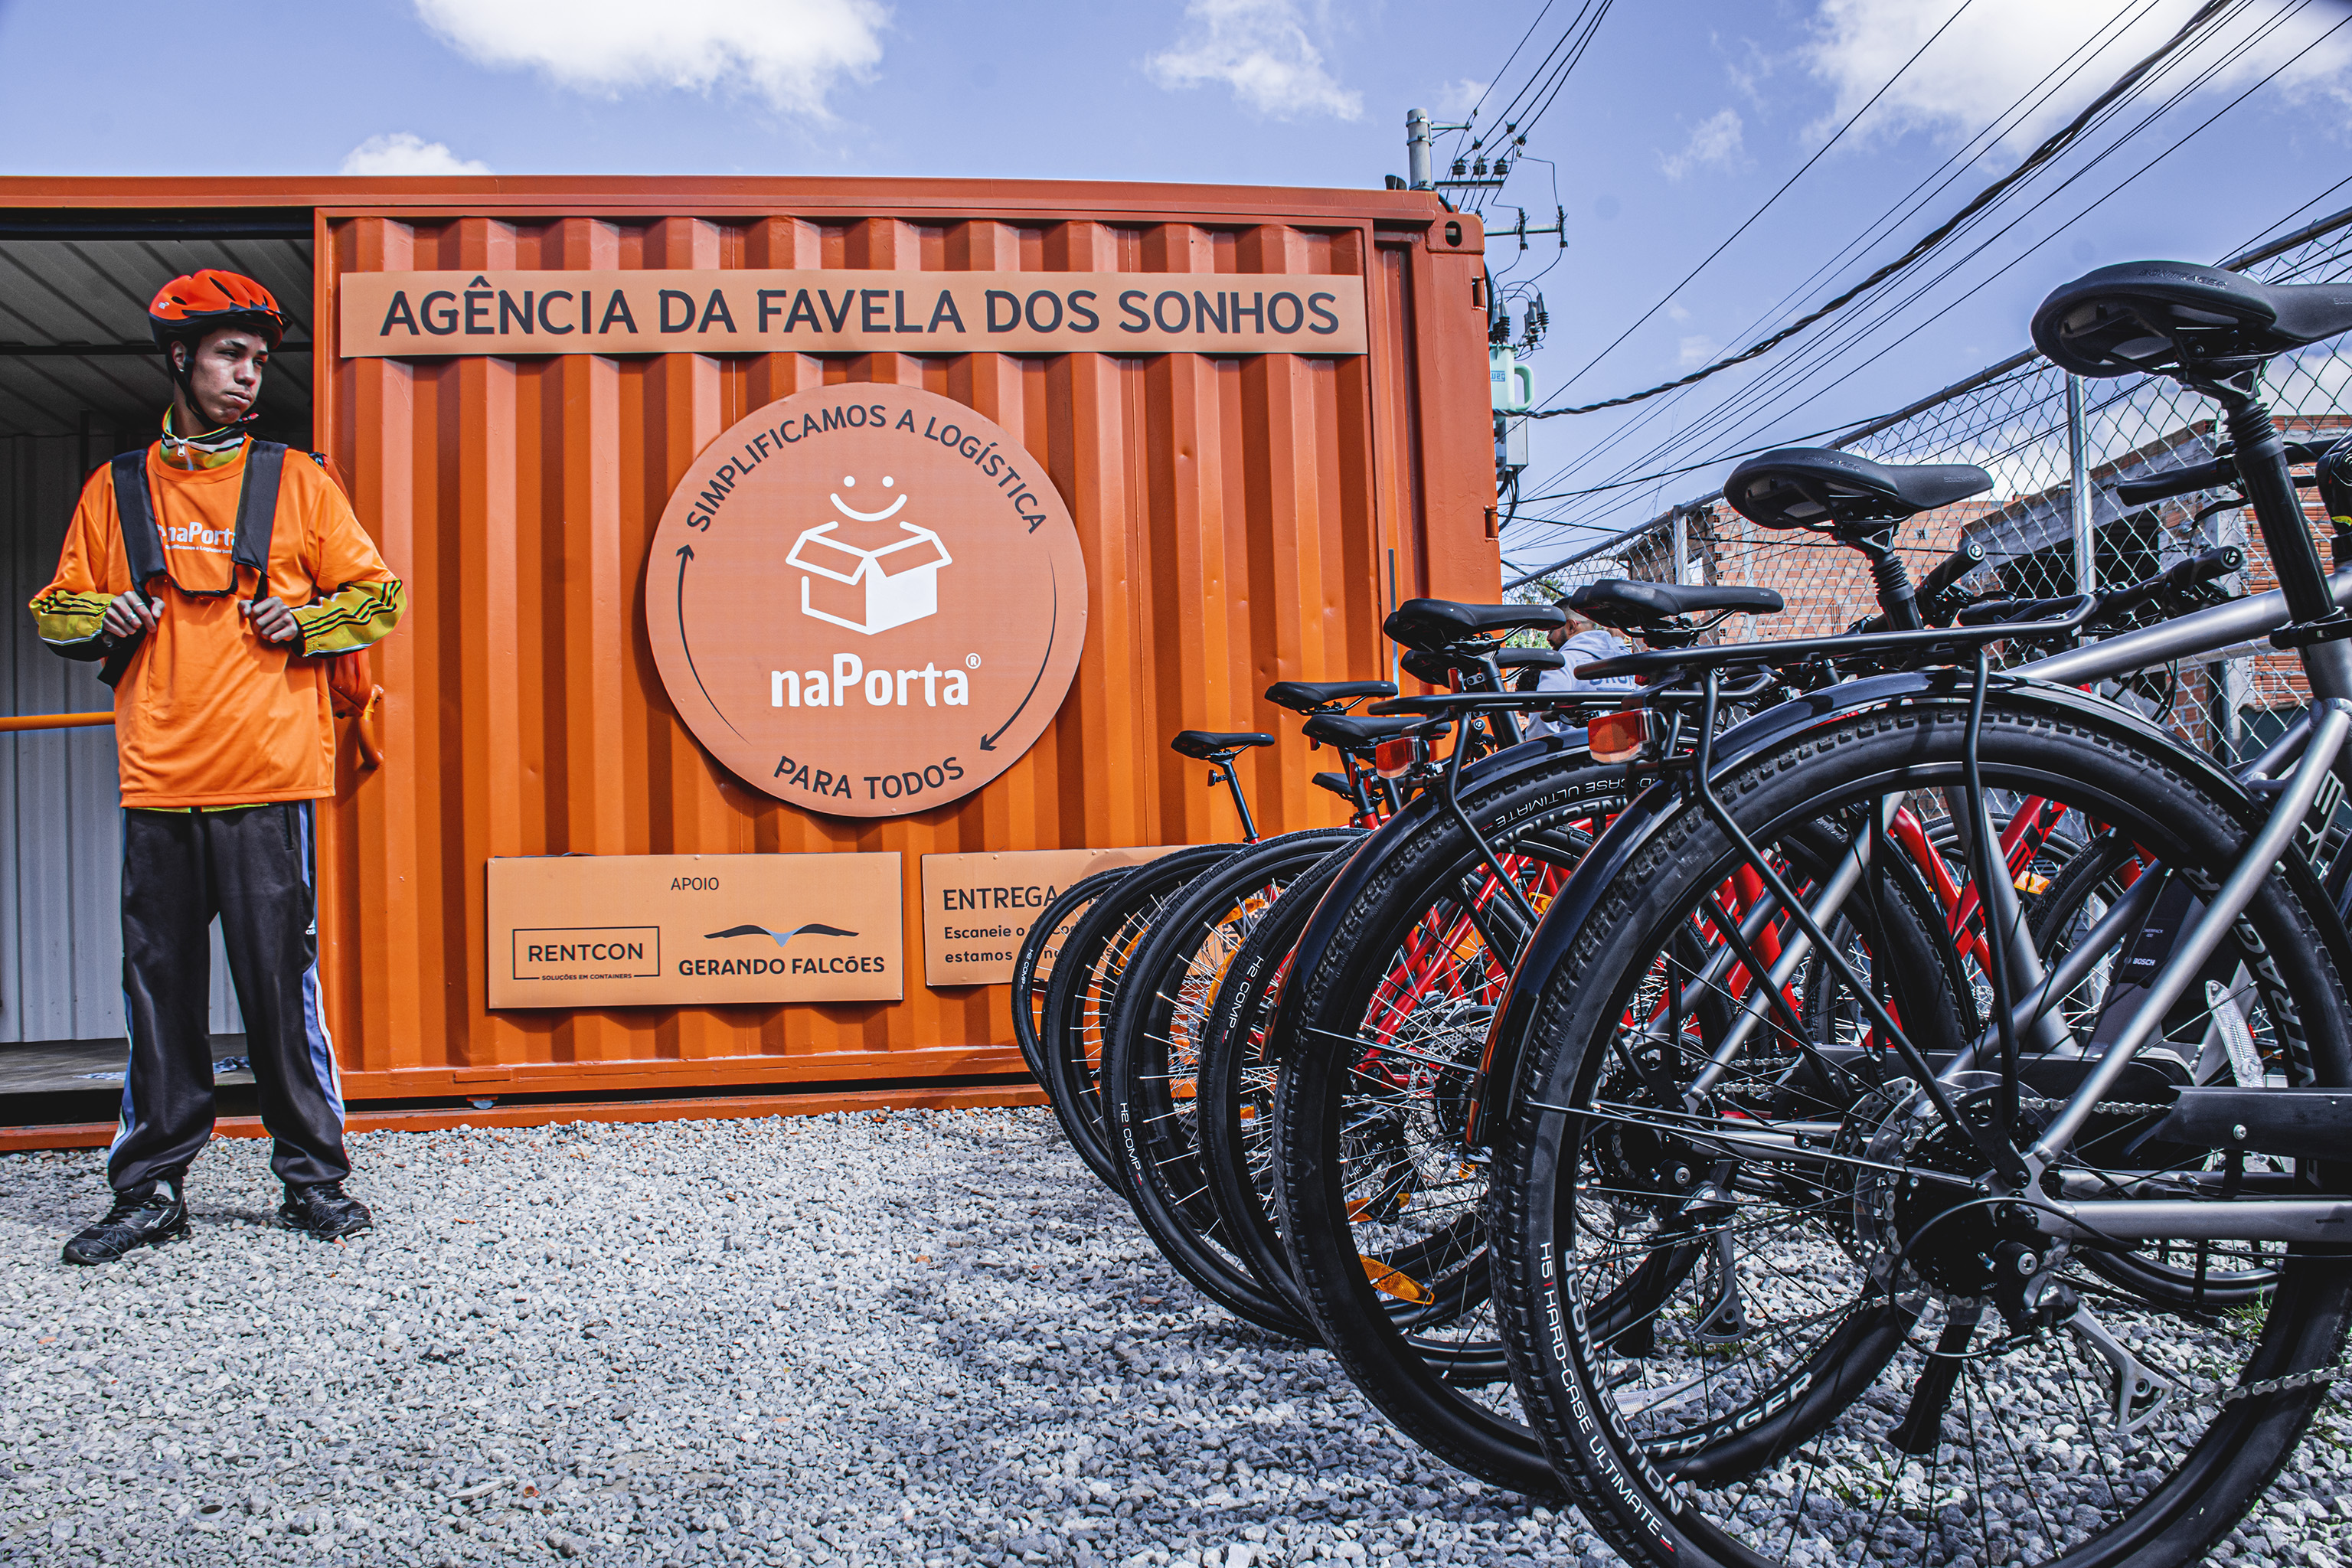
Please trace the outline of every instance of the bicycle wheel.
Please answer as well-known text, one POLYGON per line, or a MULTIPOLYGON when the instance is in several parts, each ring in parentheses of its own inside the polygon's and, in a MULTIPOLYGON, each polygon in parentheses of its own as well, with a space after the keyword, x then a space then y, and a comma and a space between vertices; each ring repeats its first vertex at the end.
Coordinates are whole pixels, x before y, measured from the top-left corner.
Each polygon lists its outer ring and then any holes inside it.
POLYGON ((1202 1158, 1223 1233, 1259 1283, 1275 1291, 1303 1321, 1307 1309, 1282 1242, 1274 1191, 1273 1107, 1277 1074, 1272 1024, 1297 944, 1324 895, 1361 846, 1361 840, 1338 849, 1297 879, 1235 953, 1204 1024, 1198 1079, 1198 1130, 1202 1158))
POLYGON ((1049 1095, 1067 1136, 1088 1167, 1115 1190, 1124 1190, 1120 1165, 1109 1144, 1097 1083, 1107 1042, 1106 1028, 1128 963, 1139 948, 1159 911, 1197 875, 1237 852, 1239 846, 1215 845, 1179 850, 1136 868, 1093 902, 1059 952, 1048 986, 1039 1042, 1049 1095))
POLYGON ((1034 921, 1016 952, 1011 985, 1013 1026, 1017 1045, 1033 1076, 1052 1093, 1039 1037, 1049 984, 1060 947, 1073 932, 1088 907, 1132 868, 1118 867, 1092 874, 1059 892, 1034 921))
MULTIPOLYGON (((2194 1560, 2233 1525, 2284 1463, 2326 1390, 2301 1386, 2231 1397, 2230 1387, 2332 1364, 2352 1309, 2352 1266, 2338 1249, 2291 1256, 2269 1296, 2222 1317, 2173 1313, 2107 1289, 2012 1205, 1967 1195, 1984 1168, 1977 1138, 1999 1135, 2000 1081, 1990 1072, 1951 1081, 1957 1131, 1910 1080, 1885 1070, 1831 1130, 1773 1125, 1768 1099, 1703 1096, 1684 1118, 1656 1117, 1628 1096, 1649 1035, 1646 998, 1687 984, 1672 947, 1747 854, 1694 804, 1627 842, 1583 918, 1540 935, 1496 1047, 1520 1065, 1496 1206, 1496 1269, 1514 1374, 1527 1411, 1586 1515, 1631 1557, 1661 1564, 1850 1561, 2172 1564, 2194 1560), (1707 1177, 1686 1194, 1667 1190, 1611 1152, 1627 1127, 1687 1146, 1707 1177), (1723 1289, 1710 1275, 1736 1279, 1742 1309, 1735 1329, 1708 1315, 1723 1289), (1718 1261, 1712 1270, 1661 1268, 1696 1247, 1718 1261)), ((2129 721, 2063 693, 1997 695, 1988 705, 1979 745, 1985 784, 2052 799, 2116 829, 2196 888, 2232 865, 2255 814, 2224 780, 2129 721)), ((1877 809, 1886 791, 1958 787, 1967 719, 1947 686, 1900 706, 1830 718, 1778 748, 1722 769, 1712 789, 1763 855, 1786 862, 1793 837, 1877 809)), ((2320 889, 2293 855, 2250 906, 2225 952, 2262 972, 2278 1073, 2335 1088, 2347 1083, 2346 1001, 2336 970, 2342 934, 2310 917, 2320 889)), ((2158 1066, 2133 1064, 2116 1109, 2050 1175, 2093 1226, 2101 1194, 2151 1177, 2113 1162, 2142 1156, 2158 1066)), ((1706 1061, 1717 1047, 1704 1023, 1669 1058, 1706 1061)))
MULTIPOLYGON (((2279 1047, 2262 983, 2241 963, 2225 968, 2217 960, 2168 1016, 2152 1051, 2168 1051, 2179 1082, 2250 1086, 2262 1082, 2261 1061, 2277 1058, 2279 1047)), ((2158 1304, 2190 1311, 2215 1311, 2243 1306, 2276 1286, 2284 1245, 2260 1241, 2156 1241, 2124 1250, 2084 1253, 2084 1265, 2109 1283, 2158 1304)), ((2148 867, 2146 858, 2119 835, 2107 831, 2053 879, 2032 913, 2036 942, 2050 962, 2061 961, 2148 867)), ((2095 1040, 2110 1002, 2122 1003, 2116 970, 2124 953, 2110 952, 2060 1002, 2077 1039, 2095 1040)), ((2283 1174, 2285 1163, 2260 1155, 2248 1155, 2244 1169, 2256 1177, 2283 1174)), ((2218 1172, 2224 1164, 2221 1155, 2201 1153, 2198 1168, 2218 1172)), ((2073 1075, 2066 1075, 2048 1089, 2061 1089, 2073 1075)), ((2178 930, 2176 915, 2168 912, 2165 923, 2178 930)))
POLYGON ((1364 837, 1357 828, 1307 830, 1260 842, 1202 873, 1161 911, 1126 972, 1109 1023, 1108 1061, 1099 1082, 1111 1148, 1121 1162, 1125 1190, 1144 1227, 1177 1270, 1235 1314, 1276 1332, 1306 1339, 1313 1332, 1286 1300, 1258 1279, 1223 1231, 1198 1152, 1199 1063, 1203 1023, 1236 952, 1284 896, 1290 882, 1337 847, 1364 837))
MULTIPOLYGON (((1487 1018, 1530 928, 1466 829, 1433 802, 1394 820, 1320 903, 1276 1016, 1279 1069, 1273 1121, 1279 1229, 1314 1325, 1361 1392, 1419 1443, 1466 1473, 1518 1492, 1549 1493, 1553 1482, 1538 1443, 1517 1417, 1491 1313, 1480 1212, 1486 1152, 1465 1143, 1487 1018)), ((1584 852, 1595 826, 1623 801, 1624 769, 1591 765, 1578 751, 1464 792, 1462 805, 1528 898, 1538 902, 1584 852)))

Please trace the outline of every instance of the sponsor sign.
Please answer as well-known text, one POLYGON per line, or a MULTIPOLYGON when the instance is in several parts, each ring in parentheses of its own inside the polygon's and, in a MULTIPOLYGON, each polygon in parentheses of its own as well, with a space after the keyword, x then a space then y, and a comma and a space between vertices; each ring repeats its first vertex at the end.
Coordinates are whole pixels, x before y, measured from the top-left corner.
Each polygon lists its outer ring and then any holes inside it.
POLYGON ((688 856, 562 856, 491 858, 488 863, 488 1005, 492 1009, 900 1000, 904 994, 901 857, 895 853, 688 856))
POLYGON ((594 271, 352 272, 340 277, 339 347, 343 357, 600 353, 1071 353, 1353 355, 1368 352, 1363 280, 1327 275, 695 269, 594 271))
POLYGON ((845 816, 888 816, 944 807, 990 782, 1029 749, 1059 708, 1076 668, 1087 613, 1085 567, 1075 528, 1043 466, 1009 433, 961 404, 921 388, 848 383, 788 396, 749 416, 698 456, 675 490, 655 535, 644 593, 647 635, 667 693, 683 722, 719 761, 754 787, 803 808, 845 816))
MULTIPOLYGON (((921 857, 923 956, 926 985, 935 988, 1010 983, 1016 952, 1040 914, 1067 886, 1101 870, 1141 864, 1181 847, 1167 847, 933 855, 921 857)), ((1056 943, 1069 935, 1066 928, 1055 935, 1056 943)))

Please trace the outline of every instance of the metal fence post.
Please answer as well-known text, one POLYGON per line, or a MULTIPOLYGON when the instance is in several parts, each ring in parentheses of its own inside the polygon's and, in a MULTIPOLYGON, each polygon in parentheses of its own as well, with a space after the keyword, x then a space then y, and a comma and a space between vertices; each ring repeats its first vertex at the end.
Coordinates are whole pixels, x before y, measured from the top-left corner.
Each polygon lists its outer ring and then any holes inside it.
POLYGON ((1689 582, 1687 510, 1677 505, 1671 511, 1672 582, 1678 586, 1689 582))
POLYGON ((2070 507, 2075 565, 2075 593, 2086 594, 2096 590, 2097 579, 2093 519, 2093 498, 2089 478, 2090 463, 2085 427, 2082 377, 2070 374, 2065 376, 2065 412, 2071 468, 2070 507))

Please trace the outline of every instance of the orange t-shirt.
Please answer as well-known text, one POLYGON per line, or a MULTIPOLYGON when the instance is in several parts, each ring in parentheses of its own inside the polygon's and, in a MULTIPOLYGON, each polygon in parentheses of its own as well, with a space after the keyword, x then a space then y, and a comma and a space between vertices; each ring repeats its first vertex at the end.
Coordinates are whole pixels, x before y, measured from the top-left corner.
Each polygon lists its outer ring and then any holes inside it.
MULTIPOLYGON (((299 653, 320 616, 303 616, 304 635, 286 643, 268 643, 253 629, 239 606, 257 593, 253 573, 231 563, 237 505, 250 447, 220 468, 190 470, 165 464, 158 444, 148 450, 145 468, 170 577, 150 585, 164 607, 115 689, 115 727, 124 806, 180 808, 320 798, 333 794, 335 747, 325 662, 299 653), (195 596, 234 585, 234 592, 218 597, 195 596)), ((381 584, 372 598, 384 602, 383 631, 399 613, 400 586, 332 480, 299 449, 285 454, 263 595, 298 607, 320 605, 356 585, 381 584)), ((133 586, 123 551, 110 468, 101 466, 85 485, 50 586, 33 602, 35 610, 96 606, 133 586)), ((356 639, 327 637, 323 628, 312 647, 332 652, 356 639)))

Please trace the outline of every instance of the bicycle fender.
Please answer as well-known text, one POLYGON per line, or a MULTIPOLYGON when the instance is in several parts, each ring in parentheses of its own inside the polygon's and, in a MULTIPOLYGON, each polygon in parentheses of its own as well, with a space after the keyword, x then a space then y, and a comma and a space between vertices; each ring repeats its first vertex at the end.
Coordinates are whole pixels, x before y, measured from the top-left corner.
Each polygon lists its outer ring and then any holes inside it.
MULTIPOLYGON (((1548 975, 1575 946, 1606 890, 1644 847, 1685 812, 1701 809, 1675 779, 1660 779, 1643 791, 1605 830, 1543 914, 1494 1015, 1486 1047, 1487 1082, 1502 1099, 1496 1112, 1515 1120, 1521 1090, 1519 1068, 1539 988, 1521 985, 1522 975, 1548 975)), ((1730 777, 1762 753, 1787 745, 1807 731, 1832 726, 1855 714, 1896 704, 1967 710, 1972 680, 1967 671, 1941 670, 1889 674, 1845 683, 1789 700, 1731 727, 1717 739, 1712 778, 1730 777)), ((2228 770, 2135 712, 2078 689, 1994 674, 1991 684, 2008 701, 2042 709, 2057 719, 2120 733, 2140 745, 2160 751, 2181 771, 2196 776, 2235 809, 2250 833, 2261 824, 2265 809, 2228 770)), ((2290 856, 2281 868, 2328 942, 2339 967, 2352 963, 2352 940, 2303 856, 2290 856)))
MULTIPOLYGON (((1370 835, 1320 899, 1293 953, 1288 973, 1295 978, 1314 974, 1336 938, 1346 910, 1421 828, 1446 812, 1433 794, 1425 790, 1370 835)), ((1465 767, 1460 786, 1465 799, 1549 768, 1590 757, 1583 744, 1549 736, 1506 749, 1465 767)), ((1296 1039, 1301 984, 1287 983, 1269 1030, 1269 1058, 1285 1058, 1296 1039)))

